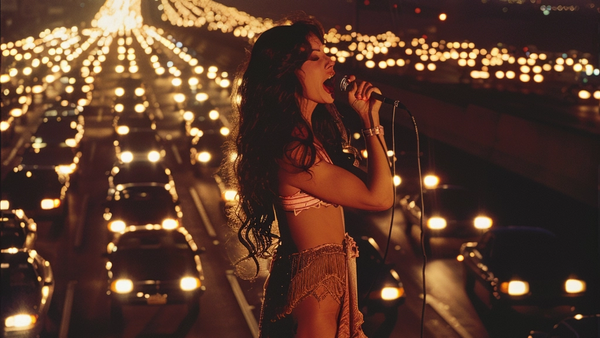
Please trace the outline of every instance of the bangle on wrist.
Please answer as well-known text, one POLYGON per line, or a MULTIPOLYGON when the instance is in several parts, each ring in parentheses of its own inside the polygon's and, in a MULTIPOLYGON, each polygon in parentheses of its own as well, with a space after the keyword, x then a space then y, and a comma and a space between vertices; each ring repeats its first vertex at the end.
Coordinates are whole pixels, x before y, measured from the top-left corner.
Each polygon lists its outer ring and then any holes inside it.
POLYGON ((376 135, 383 135, 384 133, 384 128, 382 125, 378 125, 378 126, 372 128, 362 129, 362 134, 363 132, 364 137, 368 137, 376 135))

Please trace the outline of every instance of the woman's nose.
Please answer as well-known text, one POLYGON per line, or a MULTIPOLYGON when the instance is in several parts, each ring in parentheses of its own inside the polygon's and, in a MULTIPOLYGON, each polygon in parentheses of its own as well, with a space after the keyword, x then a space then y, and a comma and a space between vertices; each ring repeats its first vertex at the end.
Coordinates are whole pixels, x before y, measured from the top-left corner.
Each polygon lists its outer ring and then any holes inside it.
POLYGON ((333 67, 335 64, 335 60, 331 57, 327 56, 328 60, 327 65, 327 67, 333 67))

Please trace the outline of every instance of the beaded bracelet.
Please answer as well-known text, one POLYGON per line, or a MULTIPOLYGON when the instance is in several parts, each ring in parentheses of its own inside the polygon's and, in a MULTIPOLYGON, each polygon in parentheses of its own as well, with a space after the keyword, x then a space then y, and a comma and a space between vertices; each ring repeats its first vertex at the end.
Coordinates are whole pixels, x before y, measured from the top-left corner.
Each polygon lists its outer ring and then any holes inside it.
POLYGON ((384 128, 382 125, 378 125, 378 126, 372 128, 362 129, 362 132, 365 137, 367 137, 377 135, 383 135, 384 133, 384 128))

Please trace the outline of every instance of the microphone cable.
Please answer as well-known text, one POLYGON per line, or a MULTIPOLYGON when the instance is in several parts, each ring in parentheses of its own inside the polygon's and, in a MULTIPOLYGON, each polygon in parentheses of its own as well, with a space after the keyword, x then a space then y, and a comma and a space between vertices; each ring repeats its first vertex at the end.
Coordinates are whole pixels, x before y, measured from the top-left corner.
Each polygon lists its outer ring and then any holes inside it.
MULTIPOLYGON (((420 245, 423 259, 422 270, 422 282, 423 294, 420 323, 420 337, 424 337, 424 322, 427 292, 426 289, 426 276, 427 254, 425 249, 423 221, 424 207, 423 185, 420 150, 420 142, 418 128, 416 121, 409 109, 398 100, 389 99, 380 94, 375 93, 371 95, 376 99, 393 106, 391 123, 392 145, 392 152, 393 156, 390 170, 392 171, 392 180, 395 175, 396 150, 395 133, 395 129, 396 109, 399 107, 408 113, 414 128, 416 140, 417 162, 419 185, 420 203, 421 211, 419 216, 420 238, 420 245)), ((395 184, 393 186, 393 204, 391 210, 390 222, 386 246, 382 260, 384 267, 388 255, 393 226, 396 203, 396 196, 397 188, 395 184)), ((348 85, 347 76, 344 76, 340 83, 340 88, 342 92, 346 92, 348 85)), ((365 299, 370 292, 374 284, 374 279, 365 295, 365 299)), ((381 144, 384 150, 383 144, 381 144)))
MULTIPOLYGON (((399 106, 409 114, 415 132, 416 142, 416 146, 417 164, 419 184, 420 203, 421 211, 419 216, 420 238, 420 245, 423 259, 422 272, 422 281, 423 295, 421 311, 420 328, 420 337, 424 337, 424 322, 426 303, 426 275, 427 256, 425 248, 423 220, 424 208, 423 183, 421 166, 420 143, 418 128, 415 118, 407 107, 403 105, 396 100, 393 104, 391 124, 392 146, 392 150, 393 156, 391 168, 392 172, 392 179, 395 175, 396 150, 395 131, 396 108, 399 106)), ((391 238, 395 212, 397 187, 394 183, 394 196, 387 241, 383 259, 384 265, 388 254, 391 238)))

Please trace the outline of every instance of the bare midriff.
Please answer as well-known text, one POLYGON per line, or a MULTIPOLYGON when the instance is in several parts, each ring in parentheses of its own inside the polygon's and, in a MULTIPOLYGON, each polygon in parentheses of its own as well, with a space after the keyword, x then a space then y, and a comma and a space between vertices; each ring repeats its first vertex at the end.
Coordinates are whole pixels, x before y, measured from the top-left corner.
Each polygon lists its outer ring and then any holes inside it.
POLYGON ((342 243, 345 233, 343 207, 330 205, 331 206, 322 206, 305 210, 296 215, 292 212, 286 212, 287 220, 291 236, 296 246, 299 251, 309 249, 324 244, 334 243, 338 244, 342 243))

